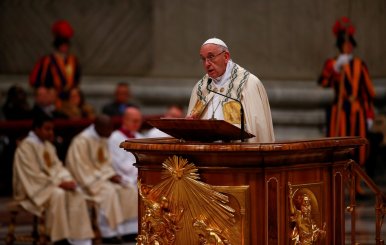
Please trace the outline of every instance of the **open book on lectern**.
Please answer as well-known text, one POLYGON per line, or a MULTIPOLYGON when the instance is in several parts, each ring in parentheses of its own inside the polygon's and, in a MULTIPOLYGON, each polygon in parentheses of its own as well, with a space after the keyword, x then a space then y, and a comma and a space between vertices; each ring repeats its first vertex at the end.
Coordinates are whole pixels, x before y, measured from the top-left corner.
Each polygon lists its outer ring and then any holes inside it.
MULTIPOLYGON (((211 142, 221 140, 227 142, 233 140, 241 140, 241 129, 234 125, 227 122, 223 120, 215 120, 193 119, 187 119, 183 118, 179 119, 172 119, 164 118, 162 119, 153 119, 148 121, 149 124, 168 134, 173 137, 178 139, 182 139, 188 141, 192 141, 211 142)), ((244 131, 242 136, 246 139, 256 137, 252 134, 244 131)))

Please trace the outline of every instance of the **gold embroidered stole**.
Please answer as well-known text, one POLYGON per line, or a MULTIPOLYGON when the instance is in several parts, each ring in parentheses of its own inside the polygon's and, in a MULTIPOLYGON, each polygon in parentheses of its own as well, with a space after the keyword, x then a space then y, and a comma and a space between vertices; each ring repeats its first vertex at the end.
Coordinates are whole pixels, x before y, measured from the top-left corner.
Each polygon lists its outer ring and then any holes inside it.
MULTIPOLYGON (((232 69, 231 74, 230 80, 225 94, 230 97, 235 98, 241 101, 242 97, 241 93, 244 86, 250 74, 249 72, 235 63, 232 69)), ((201 118, 210 101, 213 99, 214 93, 210 93, 207 89, 208 75, 206 75, 198 82, 197 93, 197 100, 190 114, 193 117, 197 118, 201 118)), ((236 101, 225 98, 222 103, 222 107, 224 116, 224 120, 230 123, 235 124, 241 124, 240 104, 236 101)))

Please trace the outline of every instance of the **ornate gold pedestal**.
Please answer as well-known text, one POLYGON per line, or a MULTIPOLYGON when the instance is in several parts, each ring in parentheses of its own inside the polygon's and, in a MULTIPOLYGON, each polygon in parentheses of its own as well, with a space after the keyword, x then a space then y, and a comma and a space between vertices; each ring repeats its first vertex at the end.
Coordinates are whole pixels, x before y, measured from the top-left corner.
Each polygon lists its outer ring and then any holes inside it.
POLYGON ((351 161, 352 150, 367 143, 365 139, 352 137, 348 138, 331 138, 316 140, 267 144, 235 143, 204 143, 180 142, 175 139, 153 139, 133 140, 121 143, 121 147, 135 154, 139 173, 140 203, 139 215, 140 235, 138 244, 251 244, 344 244, 344 199, 345 165, 351 161))

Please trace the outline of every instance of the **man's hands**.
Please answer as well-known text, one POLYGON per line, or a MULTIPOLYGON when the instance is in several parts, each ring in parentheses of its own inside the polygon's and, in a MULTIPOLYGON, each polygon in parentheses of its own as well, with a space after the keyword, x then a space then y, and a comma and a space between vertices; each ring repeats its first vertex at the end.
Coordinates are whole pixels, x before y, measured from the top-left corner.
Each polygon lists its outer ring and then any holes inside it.
POLYGON ((122 177, 119 175, 115 175, 113 176, 109 179, 109 180, 114 183, 119 184, 121 184, 122 180, 122 177))
POLYGON ((72 181, 64 181, 60 183, 59 187, 65 190, 70 191, 74 191, 77 187, 77 186, 76 182, 71 180, 72 181))
MULTIPOLYGON (((71 181, 64 181, 59 184, 59 187, 67 191, 75 191, 77 187, 77 183, 75 181, 69 180, 71 181)), ((122 180, 122 177, 119 175, 113 175, 109 180, 114 183, 119 184, 121 184, 122 180)))

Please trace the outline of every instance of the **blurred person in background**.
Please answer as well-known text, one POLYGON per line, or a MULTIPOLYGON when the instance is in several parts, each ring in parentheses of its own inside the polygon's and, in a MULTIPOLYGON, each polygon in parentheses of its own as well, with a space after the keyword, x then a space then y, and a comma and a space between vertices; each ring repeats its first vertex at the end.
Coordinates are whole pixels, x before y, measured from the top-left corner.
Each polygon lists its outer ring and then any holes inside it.
POLYGON ((46 232, 50 237, 51 241, 58 245, 74 244, 79 245, 92 245, 91 239, 94 235, 91 226, 85 197, 69 172, 58 158, 55 148, 51 143, 54 138, 54 124, 52 118, 43 115, 38 116, 34 119, 32 129, 24 140, 18 145, 14 158, 13 171, 14 177, 13 181, 14 199, 19 202, 22 207, 31 213, 40 216, 45 212, 46 232))
POLYGON ((103 106, 102 111, 102 113, 111 116, 122 116, 125 111, 126 108, 130 106, 136 106, 135 104, 131 102, 132 97, 131 90, 129 84, 123 82, 119 82, 116 86, 114 94, 114 100, 111 102, 103 106))
POLYGON ((105 115, 96 116, 95 122, 76 136, 73 139, 68 150, 66 160, 66 166, 83 189, 97 204, 97 219, 98 225, 102 238, 102 243, 118 244, 122 242, 133 242, 135 237, 132 232, 138 229, 137 214, 138 210, 137 201, 137 195, 136 188, 124 181, 121 175, 114 170, 108 144, 108 140, 113 130, 113 125, 109 116, 105 115))
MULTIPOLYGON (((111 155, 111 159, 115 170, 122 178, 122 182, 133 187, 135 191, 137 188, 137 180, 138 172, 137 168, 133 165, 136 161, 135 156, 130 152, 121 149, 119 146, 123 141, 130 139, 139 139, 144 137, 139 131, 141 128, 143 119, 142 118, 142 114, 139 108, 134 106, 128 106, 125 111, 122 118, 122 123, 121 127, 113 132, 110 137, 108 142, 109 146, 109 150, 111 155)), ((138 226, 132 226, 132 228, 129 232, 130 235, 134 237, 138 234, 138 226)), ((138 209, 138 200, 132 203, 133 207, 132 208, 138 209)), ((138 222, 138 218, 137 216, 135 222, 138 222)))
POLYGON ((46 116, 51 117, 55 119, 59 118, 63 118, 67 117, 64 114, 57 110, 55 102, 56 100, 56 91, 52 88, 47 88, 42 86, 35 89, 34 94, 34 105, 32 109, 32 112, 34 116, 46 116))
POLYGON ((65 20, 59 20, 54 23, 52 27, 52 33, 54 36, 53 47, 54 45, 54 50, 52 54, 46 55, 39 59, 36 64, 30 75, 29 80, 31 87, 36 88, 43 86, 47 88, 54 88, 57 92, 58 98, 61 99, 64 93, 68 93, 70 89, 79 85, 80 81, 80 67, 77 59, 70 51, 71 44, 70 40, 73 36, 74 32, 70 24, 65 20))
POLYGON ((91 119, 91 120, 95 119, 95 113, 93 107, 85 102, 84 94, 82 92, 79 88, 71 88, 70 91, 63 96, 62 104, 59 110, 60 112, 66 116, 66 118, 71 119, 91 119))
MULTIPOLYGON (((184 118, 185 115, 184 114, 183 107, 178 105, 172 105, 168 107, 163 117, 164 118, 184 118)), ((152 128, 146 133, 146 137, 149 138, 169 137, 171 136, 163 132, 156 128, 152 128)))
MULTIPOLYGON (((137 168, 133 165, 136 161, 135 156, 131 153, 123 150, 119 147, 120 143, 126 140, 130 139, 143 138, 143 135, 139 131, 141 127, 143 121, 141 112, 138 107, 131 106, 127 107, 123 115, 121 127, 113 132, 110 137, 108 141, 109 149, 111 155, 113 167, 118 174, 122 177, 122 182, 128 185, 132 186, 135 191, 137 187, 137 168)), ((138 231, 138 227, 137 225, 138 221, 138 217, 130 221, 134 224, 129 232, 129 233, 133 238, 137 236, 138 231)), ((132 202, 126 204, 129 206, 136 207, 138 201, 137 194, 132 202)))
POLYGON ((141 138, 145 137, 139 132, 142 124, 142 115, 138 107, 130 106, 125 111, 122 119, 122 123, 121 127, 113 132, 110 137, 108 142, 109 146, 109 150, 111 154, 113 166, 117 173, 121 175, 123 180, 127 183, 131 184, 136 188, 137 169, 133 165, 136 161, 134 155, 119 148, 120 143, 126 140, 131 139, 141 138))
MULTIPOLYGON (((327 114, 327 137, 350 136, 358 136, 366 138, 368 134, 368 130, 372 125, 374 117, 374 108, 373 103, 375 96, 375 91, 365 62, 360 58, 354 55, 353 51, 357 44, 354 38, 355 29, 350 19, 345 16, 336 21, 333 27, 333 32, 336 37, 336 46, 339 52, 337 56, 326 60, 321 74, 318 81, 319 85, 326 88, 333 88, 335 96, 333 103, 327 114)), ((363 166, 366 160, 366 147, 362 145, 356 153, 356 159, 359 164, 363 166)), ((359 195, 363 193, 360 187, 358 180, 357 183, 357 191, 359 195)))
POLYGON ((6 97, 5 102, 2 108, 3 113, 6 120, 19 120, 30 119, 32 118, 31 109, 28 103, 27 99, 27 95, 25 91, 21 86, 17 85, 13 85, 8 89, 6 97))

